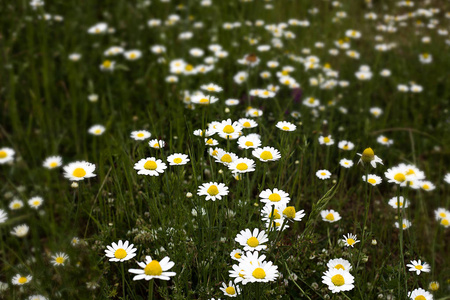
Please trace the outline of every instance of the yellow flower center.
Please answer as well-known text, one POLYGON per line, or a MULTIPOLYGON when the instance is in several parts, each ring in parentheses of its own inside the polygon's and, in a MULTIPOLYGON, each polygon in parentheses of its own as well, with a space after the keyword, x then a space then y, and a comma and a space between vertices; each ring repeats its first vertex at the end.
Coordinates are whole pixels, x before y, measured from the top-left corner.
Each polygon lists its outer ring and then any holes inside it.
POLYGON ((281 200, 281 196, 280 195, 276 193, 272 193, 268 198, 271 202, 279 202, 281 200))
POLYGON ((162 270, 161 266, 158 261, 154 260, 152 260, 149 264, 148 263, 144 269, 144 273, 147 275, 153 276, 157 276, 162 274, 162 270))
POLYGON ((253 142, 249 141, 248 140, 245 144, 245 146, 249 147, 254 145, 253 142))
POLYGON ((250 128, 251 126, 250 122, 246 121, 245 123, 244 121, 243 127, 250 128))
POLYGON ((248 167, 246 163, 241 163, 237 164, 236 168, 241 171, 249 169, 248 168, 248 167))
POLYGON ((402 173, 397 173, 394 177, 395 180, 400 182, 404 182, 406 179, 405 175, 402 173))
POLYGON ((273 214, 271 213, 269 214, 269 218, 272 218, 273 216, 273 219, 279 219, 281 218, 280 214, 279 214, 277 209, 274 209, 273 214))
POLYGON ((344 151, 345 150, 348 150, 349 148, 349 146, 347 144, 343 146, 344 151))
POLYGON ((426 298, 422 295, 420 295, 414 298, 416 299, 413 300, 426 300, 426 298))
POLYGON ((231 286, 230 286, 225 289, 226 293, 230 295, 234 295, 235 293, 235 288, 231 286))
POLYGON ((390 140, 386 137, 385 137, 381 140, 386 143, 390 140))
POLYGON ((129 56, 130 59, 135 59, 136 58, 136 54, 135 53, 131 53, 129 56))
POLYGON ((290 73, 286 70, 285 70, 280 73, 284 76, 286 76, 290 73))
POLYGON ((290 206, 286 207, 283 211, 283 215, 287 216, 286 217, 290 219, 294 219, 296 214, 295 208, 293 206, 290 206))
POLYGON ((144 137, 144 134, 143 133, 139 133, 138 132, 137 137, 144 137))
POLYGON ((215 87, 208 87, 207 89, 210 91, 215 91, 215 87))
POLYGON ((327 174, 324 172, 319 173, 323 176, 325 176, 327 174))
POLYGON ((344 266, 341 264, 337 264, 334 268, 336 269, 340 269, 345 270, 344 266))
POLYGON ((262 268, 257 268, 252 272, 252 276, 258 279, 264 279, 266 277, 266 273, 265 272, 262 268))
POLYGON ((144 168, 147 170, 155 170, 157 169, 157 165, 155 161, 148 160, 144 165, 144 168))
POLYGON ((27 282, 27 278, 25 277, 20 277, 18 280, 19 283, 22 284, 26 283, 27 282))
POLYGON ((374 152, 370 147, 368 148, 367 148, 363 151, 362 156, 361 158, 363 162, 371 162, 374 158, 374 152))
POLYGON ((94 133, 96 134, 100 134, 102 132, 101 129, 96 129, 94 133))
POLYGON ((418 270, 422 270, 423 268, 423 266, 421 265, 417 265, 414 267, 418 270))
POLYGON ((421 187, 426 190, 429 189, 429 185, 425 184, 421 187))
POLYGON ((12 207, 14 208, 12 209, 18 209, 22 207, 23 206, 19 203, 14 203, 12 207))
POLYGON ((248 245, 253 248, 257 247, 259 244, 259 242, 257 238, 256 237, 252 237, 247 240, 247 245, 248 245))
POLYGON ((242 258, 241 257, 241 253, 238 253, 238 252, 234 254, 234 257, 238 259, 242 258))
POLYGON ((430 283, 430 289, 433 291, 437 291, 439 288, 439 284, 435 282, 431 282, 433 283, 430 283))
POLYGON ((39 200, 35 200, 35 202, 34 200, 32 204, 35 206, 37 206, 41 203, 40 202, 39 200))
POLYGON ((180 164, 182 161, 182 159, 178 157, 174 159, 173 162, 177 164, 180 164))
POLYGON ((228 154, 226 154, 222 156, 221 161, 227 163, 231 163, 232 161, 232 159, 230 155, 228 154))
POLYGON ((282 129, 286 131, 288 131, 290 128, 287 126, 283 126, 282 129))
POLYGON ((443 212, 439 213, 439 215, 441 218, 445 218, 446 216, 447 215, 443 212))
POLYGON ((51 162, 49 166, 52 168, 53 168, 57 167, 58 163, 56 162, 51 162))
POLYGON ((429 54, 428 53, 424 53, 423 56, 423 58, 428 58, 429 56, 429 54))
POLYGON ((220 193, 219 192, 219 191, 216 185, 212 185, 208 188, 207 192, 209 195, 214 196, 220 193))
POLYGON ((326 215, 325 219, 329 220, 330 221, 334 221, 335 219, 333 214, 331 213, 330 213, 326 215))
POLYGON ((449 224, 449 220, 447 219, 442 219, 441 221, 441 225, 446 226, 450 225, 449 224))
POLYGON ((355 244, 355 240, 351 238, 348 238, 347 241, 348 244, 351 245, 355 244))
POLYGON ((369 183, 374 184, 376 183, 376 180, 372 178, 369 178, 368 181, 369 183))
POLYGON ((86 171, 82 168, 76 168, 73 172, 73 174, 72 175, 79 178, 84 177, 86 175, 86 171))
POLYGON ((189 64, 187 64, 185 68, 186 71, 192 71, 194 69, 193 65, 189 64))
POLYGON ((208 139, 206 143, 208 144, 212 144, 215 142, 211 139, 209 139, 209 141, 208 139))
POLYGON ((111 66, 111 61, 107 60, 105 60, 102 65, 104 68, 110 68, 111 66))
POLYGON ((122 259, 126 257, 127 255, 126 251, 124 249, 120 248, 116 250, 114 254, 115 258, 120 259, 122 259))
POLYGON ((0 151, 0 159, 8 157, 7 156, 7 155, 6 151, 0 151))
POLYGON ((345 280, 343 276, 339 274, 335 275, 331 278, 332 283, 336 286, 341 286, 345 284, 345 280))
POLYGON ((243 273, 242 274, 243 270, 241 270, 238 275, 243 278, 244 278, 244 274, 243 273))
POLYGON ((312 98, 309 98, 308 102, 311 104, 313 104, 315 100, 315 99, 311 97, 312 98))
POLYGON ((233 127, 231 125, 227 125, 223 128, 223 132, 224 132, 228 134, 230 134, 234 132, 235 131, 233 127))
POLYGON ((201 98, 199 102, 202 103, 209 103, 209 99, 206 98, 202 98, 202 100, 201 98))
POLYGON ((56 263, 61 264, 63 264, 65 260, 63 257, 58 257, 55 259, 56 263))
POLYGON ((273 159, 273 156, 271 152, 269 151, 263 151, 260 156, 260 158, 264 160, 268 160, 273 159))
POLYGON ((330 141, 331 141, 329 137, 324 137, 323 141, 325 142, 323 143, 330 143, 330 141))
POLYGON ((219 151, 215 150, 211 153, 212 155, 213 156, 217 156, 218 152, 219 151))

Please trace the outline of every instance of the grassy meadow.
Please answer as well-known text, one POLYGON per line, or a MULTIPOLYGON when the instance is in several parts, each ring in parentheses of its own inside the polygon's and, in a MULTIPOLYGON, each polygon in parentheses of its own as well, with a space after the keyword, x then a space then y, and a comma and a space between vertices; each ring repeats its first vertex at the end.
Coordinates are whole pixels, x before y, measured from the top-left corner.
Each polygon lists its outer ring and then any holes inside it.
POLYGON ((450 299, 450 50, 450 2, 443 0, 404 1, 220 0, 93 0, 1 1, 0 6, 0 271, 0 299, 228 299, 411 299, 415 300, 450 299))

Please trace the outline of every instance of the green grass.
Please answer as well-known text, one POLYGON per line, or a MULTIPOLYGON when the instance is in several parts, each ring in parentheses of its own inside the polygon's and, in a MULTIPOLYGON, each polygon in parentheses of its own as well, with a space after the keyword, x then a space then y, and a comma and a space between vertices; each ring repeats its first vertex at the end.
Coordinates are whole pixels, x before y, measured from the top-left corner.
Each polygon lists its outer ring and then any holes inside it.
MULTIPOLYGON (((448 36, 438 35, 436 28, 449 28, 448 3, 436 0, 427 5, 415 0, 415 8, 398 7, 394 1, 374 1, 372 10, 362 1, 343 1, 340 8, 333 7, 330 1, 214 1, 211 7, 201 7, 198 1, 183 1, 184 9, 176 9, 180 1, 165 3, 154 0, 149 7, 139 8, 140 1, 46 1, 44 8, 32 10, 28 1, 0 3, 0 63, 0 146, 15 149, 14 163, 0 165, 0 208, 8 212, 8 220, 1 225, 0 281, 9 283, 9 288, 2 292, 5 299, 23 299, 35 293, 51 298, 95 299, 193 299, 226 298, 218 288, 229 281, 228 271, 234 262, 228 254, 239 246, 233 239, 244 228, 265 228, 259 212, 263 205, 258 196, 262 190, 276 188, 287 191, 296 210, 305 210, 306 216, 279 234, 270 231, 266 259, 274 262, 283 277, 272 283, 243 285, 241 299, 310 299, 345 298, 331 293, 320 279, 330 259, 342 257, 352 262, 356 288, 345 293, 350 299, 374 299, 391 294, 405 300, 407 292, 419 287, 427 289, 430 281, 438 281, 442 287, 434 293, 435 299, 448 299, 449 233, 433 216, 437 207, 450 208, 450 185, 442 180, 450 172, 449 75, 448 36), (265 115, 255 119, 259 126, 243 133, 260 133, 263 146, 272 146, 281 151, 280 161, 263 163, 256 159, 256 170, 236 181, 227 168, 211 159, 202 139, 191 133, 211 122, 244 117, 249 89, 265 88, 269 83, 282 86, 274 99, 252 99, 251 106, 262 109, 265 115), (216 63, 213 71, 205 75, 179 76, 179 83, 171 84, 165 82, 171 60, 182 58, 196 66, 203 60, 189 55, 189 49, 197 47, 212 55, 207 46, 215 42, 230 54, 216 63), (319 99, 324 107, 315 118, 309 108, 294 99, 289 88, 280 84, 273 70, 271 79, 264 80, 259 76, 269 60, 279 61, 281 67, 289 65, 296 69, 290 74, 300 84, 302 100, 310 96, 319 99), (178 274, 169 281, 155 280, 151 296, 147 280, 133 281, 128 269, 137 267, 136 261, 143 261, 146 254, 160 260, 167 254, 175 264, 172 270, 178 274), (289 55, 305 57, 305 47, 339 73, 339 80, 349 80, 350 87, 326 90, 310 85, 309 79, 323 73, 321 69, 307 70, 289 55), (430 192, 406 188, 398 189, 385 178, 384 171, 400 163, 415 164, 437 188, 430 192), (289 27, 296 39, 283 39, 284 48, 259 53, 247 38, 259 38, 259 45, 270 44, 272 36, 264 27, 246 26, 245 21, 264 20, 266 25, 286 22, 292 18, 311 21, 309 27, 289 27), (61 171, 42 168, 43 159, 52 155, 62 155, 64 164, 83 159, 96 165, 96 177, 79 182, 79 188, 73 188, 61 171), (187 153, 192 161, 185 166, 168 168, 158 177, 140 175, 132 168, 139 159, 153 156, 163 160, 172 153, 187 153), (182 90, 194 91, 212 81, 225 89, 217 95, 220 101, 207 107, 186 108, 182 101, 182 90), (378 32, 375 25, 384 24, 383 15, 402 15, 420 7, 441 9, 431 18, 440 21, 435 29, 426 28, 431 19, 418 16, 396 24, 397 33, 378 32), (413 225, 403 232, 403 260, 399 247, 399 231, 393 226, 398 213, 386 203, 398 193, 405 196, 412 204, 403 212, 413 225), (120 56, 109 58, 117 63, 115 72, 101 72, 98 66, 106 59, 102 53, 112 45, 123 45, 125 49, 141 49, 143 57, 131 62, 120 56), (104 255, 105 246, 119 240, 128 240, 138 248, 137 257, 124 263, 109 262, 104 255), (328 52, 349 28, 362 32, 361 39, 351 41, 351 49, 360 52, 360 60, 349 58, 342 49, 337 57, 328 52), (229 189, 229 195, 220 201, 212 202, 196 195, 198 186, 211 181, 223 182, 229 189), (166 142, 166 147, 160 150, 150 148, 146 142, 130 139, 131 130, 145 129, 166 142), (38 212, 28 206, 14 212, 7 207, 13 198, 26 200, 37 195, 45 199, 38 212), (362 151, 371 146, 384 163, 375 169, 356 164, 362 151), (416 275, 402 266, 420 258, 431 265, 431 272, 416 275), (176 25, 148 28, 147 21, 153 18, 164 20, 174 12, 182 18, 176 25), (113 34, 89 35, 86 30, 98 22, 106 22, 117 31, 113 34), (351 231, 362 241, 353 248, 340 247, 337 241, 351 231), (251 70, 236 61, 253 52, 261 59, 261 64, 251 70), (322 222, 320 209, 335 209, 343 219, 335 223, 322 222), (412 81, 424 87, 422 93, 400 93, 396 86, 412 81), (18 273, 33 275, 33 280, 22 288, 11 285, 11 278, 18 273), (66 266, 54 267, 49 258, 57 252, 67 253, 71 259, 66 266), (374 77, 368 81, 359 81, 354 74, 361 65, 369 65, 374 77), (367 172, 383 177, 383 184, 373 187, 365 184, 360 178, 367 172), (164 45, 166 64, 160 64, 149 48, 156 44, 164 45), (25 223, 31 227, 27 237, 21 238, 9 234, 13 227, 25 223), (297 124, 295 132, 282 132, 274 126, 281 119, 297 124), (241 70, 250 72, 248 82, 237 86, 232 77, 241 70), (102 136, 89 135, 88 130, 93 124, 103 124, 107 129, 102 136), (336 143, 329 147, 318 144, 318 136, 331 134, 336 143), (38 17, 44 12, 65 17, 63 22, 45 21, 38 17), (375 142, 380 133, 394 139, 394 145, 387 147, 375 142), (337 143, 342 140, 353 141, 355 149, 347 152, 338 149, 337 143), (323 182, 314 175, 318 169, 327 169, 334 175, 323 182), (396 47, 385 53, 373 48, 380 43, 396 43, 396 47), (427 52, 433 56, 432 64, 420 64, 419 54, 427 52), (352 159, 355 165, 348 170, 338 166, 341 158, 352 159), (223 101, 230 98, 242 99, 241 104, 227 109, 223 101), (239 22, 243 25, 231 31, 222 28, 223 22, 239 22), (384 113, 377 119, 369 114, 370 107, 381 107, 384 113), (190 40, 178 40, 178 34, 191 30, 195 36, 190 40), (72 62, 67 57, 74 51, 83 55, 79 62, 72 62), (377 12, 378 20, 364 20, 364 13, 377 12), (347 17, 333 23, 337 11, 346 11, 347 17), (84 241, 76 248, 69 243, 75 236, 84 241), (380 77, 379 72, 386 68, 392 71, 391 77, 380 77), (99 94, 99 102, 88 102, 88 94, 99 94), (191 210, 206 209, 206 215, 192 216, 191 210), (299 119, 292 118, 289 114, 293 109, 302 113, 299 119), (314 6, 320 10, 315 16, 307 12, 314 6), (193 23, 203 21, 204 28, 194 28, 193 23), (420 41, 425 35, 432 39, 428 44, 420 41), (322 49, 313 47, 319 41, 326 44, 322 49), (89 289, 87 283, 97 283, 97 289, 89 289), (367 229, 362 229, 367 208, 367 229), (376 34, 384 38, 383 42, 375 42, 376 34), (263 8, 268 2, 274 6, 272 10, 263 8), (417 26, 418 19, 426 26, 417 26)), ((221 147, 244 157, 252 158, 251 151, 238 150, 237 143, 216 137, 221 147)))

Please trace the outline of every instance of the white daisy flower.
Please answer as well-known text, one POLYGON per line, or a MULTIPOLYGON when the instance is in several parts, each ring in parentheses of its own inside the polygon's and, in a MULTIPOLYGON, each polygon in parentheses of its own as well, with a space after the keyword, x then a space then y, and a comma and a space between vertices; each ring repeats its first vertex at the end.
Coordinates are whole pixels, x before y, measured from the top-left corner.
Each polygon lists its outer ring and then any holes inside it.
POLYGON ((145 261, 143 262, 138 262, 138 264, 141 269, 128 269, 129 273, 139 274, 133 277, 133 280, 139 280, 144 279, 148 281, 154 278, 164 280, 171 280, 169 279, 177 274, 174 272, 167 272, 176 264, 173 262, 171 262, 169 257, 164 257, 161 261, 153 260, 150 256, 146 256, 145 261))
POLYGON ((43 201, 44 201, 42 197, 36 196, 37 197, 33 197, 28 200, 28 204, 31 208, 36 209, 37 209, 42 205, 43 201))
POLYGON ((353 268, 352 267, 349 261, 341 258, 336 258, 338 259, 331 259, 327 264, 328 269, 335 269, 340 270, 349 271, 353 268))
POLYGON ((143 140, 147 139, 151 137, 151 133, 145 130, 138 130, 136 131, 132 131, 130 136, 135 140, 143 140))
POLYGON ((25 224, 23 224, 18 226, 17 226, 13 228, 13 229, 10 233, 18 237, 23 237, 27 235, 29 230, 29 226, 25 224))
POLYGON ((266 147, 254 149, 252 152, 252 155, 257 158, 261 161, 263 162, 272 161, 276 161, 280 159, 281 155, 279 151, 273 147, 266 146, 266 147))
POLYGON ((332 223, 340 220, 341 218, 340 214, 337 212, 333 210, 322 210, 320 213, 323 220, 323 221, 332 223))
POLYGON ((353 150, 354 146, 354 144, 353 143, 349 141, 343 140, 338 143, 338 148, 344 150, 348 151, 353 150))
POLYGON ((215 103, 219 100, 218 98, 210 95, 205 95, 201 93, 192 96, 191 101, 194 104, 207 105, 215 103))
POLYGON ((93 126, 89 128, 88 133, 89 133, 93 135, 102 135, 104 133, 105 129, 105 127, 101 125, 93 125, 93 126))
POLYGON ((239 137, 238 141, 238 146, 243 149, 255 149, 261 146, 261 142, 260 137, 258 134, 250 134, 248 135, 239 137))
POLYGON ((393 144, 395 142, 391 139, 390 139, 383 135, 381 135, 377 138, 377 142, 383 145, 389 146, 393 144))
POLYGON ((167 167, 165 163, 161 162, 163 161, 154 157, 147 157, 149 158, 142 159, 135 163, 134 168, 135 170, 139 170, 137 174, 142 175, 159 176, 159 174, 162 174, 167 167))
POLYGON ((110 262, 121 262, 129 260, 136 256, 136 254, 137 248, 134 248, 134 244, 129 244, 128 240, 124 242, 123 243, 121 239, 117 244, 114 241, 111 245, 106 245, 107 249, 105 249, 105 256, 108 257, 110 262))
POLYGON ((18 199, 14 199, 10 202, 9 206, 10 210, 17 210, 23 208, 24 204, 23 201, 22 201, 18 199))
POLYGON ((4 164, 6 163, 14 160, 15 151, 13 149, 4 147, 5 148, 0 148, 0 164, 4 164))
POLYGON ((259 194, 260 200, 261 202, 269 204, 278 204, 276 205, 288 204, 290 200, 289 194, 282 190, 280 190, 276 188, 272 189, 274 190, 268 189, 267 189, 263 191, 259 194))
POLYGON ((23 285, 30 282, 31 281, 33 277, 31 275, 23 276, 19 274, 16 274, 12 279, 12 284, 15 285, 23 285))
POLYGON ((374 186, 375 186, 381 183, 382 182, 382 178, 376 175, 372 174, 368 174, 367 176, 367 180, 365 175, 362 175, 362 178, 363 182, 366 182, 374 186))
POLYGON ((233 173, 245 173, 255 171, 255 164, 254 160, 246 158, 239 158, 230 164, 228 167, 233 173))
POLYGON ((341 159, 339 163, 341 166, 345 168, 349 168, 353 166, 354 164, 352 160, 345 159, 341 159))
POLYGON ((124 52, 124 57, 128 60, 129 60, 133 61, 138 59, 142 57, 142 52, 139 50, 131 50, 124 52))
POLYGON ((168 163, 169 161, 169 165, 186 165, 190 160, 188 157, 188 155, 179 153, 176 153, 171 155, 170 154, 167 158, 168 163))
POLYGON ((204 183, 200 186, 198 188, 197 195, 200 196, 206 196, 205 200, 207 201, 210 200, 214 201, 223 199, 222 198, 222 197, 228 195, 228 188, 225 184, 221 183, 214 182, 210 182, 208 183, 204 183))
POLYGON ((319 179, 323 180, 328 179, 331 177, 331 173, 327 170, 323 169, 324 170, 318 170, 316 173, 316 175, 319 179))
POLYGON ((408 293, 408 295, 409 299, 414 300, 432 300, 434 299, 432 294, 429 292, 421 288, 418 288, 408 293))
POLYGON ((346 235, 343 235, 344 239, 342 239, 342 240, 347 247, 350 246, 353 248, 354 244, 355 244, 361 241, 357 240, 357 236, 350 233, 348 233, 346 237, 346 235))
POLYGON ((283 131, 295 131, 296 129, 296 125, 292 123, 284 121, 279 121, 276 125, 276 127, 283 131))
POLYGON ((429 264, 425 262, 422 263, 421 260, 415 261, 417 260, 412 260, 411 263, 406 265, 408 268, 409 266, 409 271, 414 272, 416 272, 416 275, 420 275, 421 272, 427 272, 427 273, 431 271, 431 268, 429 264))
POLYGON ((232 281, 229 281, 228 285, 224 282, 223 281, 222 286, 220 289, 224 294, 225 296, 232 297, 237 297, 241 292, 239 286, 235 285, 232 281))
POLYGON ((75 162, 69 163, 69 164, 63 167, 64 173, 64 177, 67 178, 72 181, 78 181, 86 179, 84 178, 89 178, 94 177, 97 175, 93 173, 95 170, 95 165, 91 163, 84 161, 77 161, 75 162))
POLYGON ((221 92, 223 89, 219 86, 215 84, 211 83, 208 84, 200 86, 201 89, 209 92, 221 92))
POLYGON ((163 140, 153 139, 149 141, 148 144, 151 148, 157 149, 164 148, 165 146, 165 142, 163 140))
POLYGON ((354 284, 354 277, 347 271, 340 269, 330 269, 325 272, 323 277, 322 275, 322 283, 328 285, 328 289, 332 291, 332 293, 337 293, 343 291, 348 291, 354 288, 353 282, 354 284))
MULTIPOLYGON (((412 223, 408 220, 407 219, 403 219, 402 222, 402 229, 405 230, 411 227, 412 223)), ((400 228, 399 227, 398 221, 397 221, 394 223, 396 228, 400 228)))
POLYGON ((328 136, 320 136, 318 139, 318 140, 321 145, 325 144, 325 145, 329 146, 334 144, 334 140, 332 139, 330 135, 328 136))
POLYGON ((242 118, 238 120, 238 123, 242 125, 242 127, 247 129, 252 128, 254 128, 258 126, 258 123, 255 121, 251 119, 246 118, 242 118))
POLYGON ((407 208, 409 205, 409 201, 402 196, 397 197, 399 198, 395 197, 391 198, 388 203, 389 205, 395 209, 399 208, 397 207, 403 208, 407 208))
POLYGON ((268 238, 266 233, 262 229, 261 231, 257 228, 254 229, 252 233, 248 228, 244 230, 241 230, 239 234, 236 235, 235 241, 244 247, 243 251, 259 251, 264 249, 268 247, 267 246, 262 244, 268 242, 268 238))
POLYGON ((61 166, 62 164, 62 157, 60 156, 51 156, 47 158, 46 158, 43 163, 43 167, 50 169, 56 168, 61 166))
POLYGON ((58 252, 60 253, 57 253, 51 257, 51 261, 54 266, 62 266, 68 261, 69 257, 68 255, 62 252, 58 252))
POLYGON ((235 249, 230 253, 230 257, 234 260, 239 261, 241 261, 241 256, 242 256, 244 252, 240 249, 235 249))

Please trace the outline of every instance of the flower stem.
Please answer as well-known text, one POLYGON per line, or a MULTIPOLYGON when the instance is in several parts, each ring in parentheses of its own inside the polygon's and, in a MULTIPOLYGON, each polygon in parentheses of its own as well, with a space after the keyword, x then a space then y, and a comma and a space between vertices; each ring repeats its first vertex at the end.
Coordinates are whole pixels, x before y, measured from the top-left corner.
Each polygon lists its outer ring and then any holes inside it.
POLYGON ((152 278, 149 283, 149 289, 148 300, 152 300, 153 298, 153 287, 154 281, 152 278))

